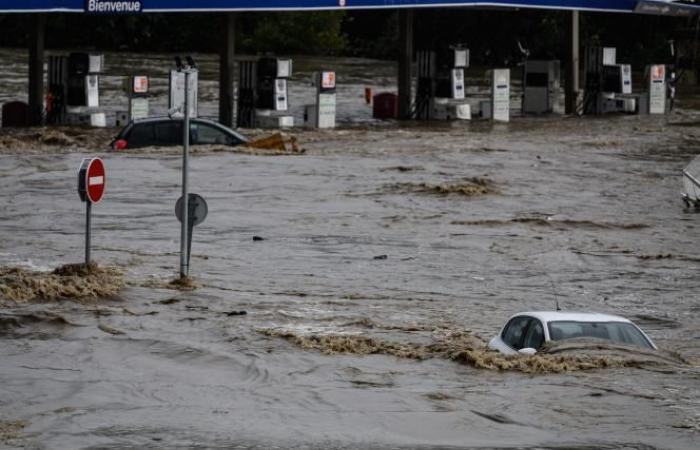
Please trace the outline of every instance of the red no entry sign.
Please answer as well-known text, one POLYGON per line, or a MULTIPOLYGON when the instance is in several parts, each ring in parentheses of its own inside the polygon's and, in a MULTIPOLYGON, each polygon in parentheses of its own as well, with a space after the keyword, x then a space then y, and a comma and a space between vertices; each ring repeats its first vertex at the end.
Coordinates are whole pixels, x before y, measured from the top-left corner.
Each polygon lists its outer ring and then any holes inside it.
POLYGON ((103 198, 106 182, 106 176, 104 162, 99 158, 85 158, 81 164, 78 175, 78 190, 81 200, 93 203, 97 203, 103 198))

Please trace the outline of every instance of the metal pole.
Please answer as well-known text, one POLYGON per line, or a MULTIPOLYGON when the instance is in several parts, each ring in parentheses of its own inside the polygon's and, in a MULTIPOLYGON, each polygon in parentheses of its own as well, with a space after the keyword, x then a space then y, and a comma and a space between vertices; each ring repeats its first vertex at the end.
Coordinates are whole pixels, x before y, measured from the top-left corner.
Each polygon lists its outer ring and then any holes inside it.
POLYGON ((223 18, 223 23, 224 27, 223 31, 224 41, 220 53, 219 72, 219 122, 228 127, 234 127, 234 68, 235 46, 235 13, 226 13, 223 18))
POLYGON ((44 94, 44 54, 45 38, 46 14, 35 14, 32 19, 33 23, 30 35, 29 52, 29 92, 28 101, 30 108, 32 125, 40 125, 42 121, 44 94))
POLYGON ((412 94, 411 90, 412 81, 411 70, 411 66, 413 54, 413 36, 414 20, 413 9, 399 9, 398 15, 399 25, 399 51, 398 74, 398 97, 399 119, 410 119, 412 94))
POLYGON ((91 206, 92 204, 90 200, 86 200, 86 218, 85 241, 85 265, 89 267, 91 260, 91 254, 90 250, 91 246, 91 206))
POLYGON ((566 18, 567 49, 566 64, 565 74, 566 76, 565 95, 565 114, 577 114, 577 109, 579 86, 579 11, 575 11, 564 13, 570 16, 566 18))
POLYGON ((188 164, 190 120, 189 91, 190 69, 184 69, 185 83, 185 96, 184 107, 183 130, 183 150, 182 173, 182 200, 181 241, 180 270, 180 277, 184 278, 188 276, 189 269, 188 252, 188 226, 189 220, 188 215, 189 211, 188 198, 188 164))

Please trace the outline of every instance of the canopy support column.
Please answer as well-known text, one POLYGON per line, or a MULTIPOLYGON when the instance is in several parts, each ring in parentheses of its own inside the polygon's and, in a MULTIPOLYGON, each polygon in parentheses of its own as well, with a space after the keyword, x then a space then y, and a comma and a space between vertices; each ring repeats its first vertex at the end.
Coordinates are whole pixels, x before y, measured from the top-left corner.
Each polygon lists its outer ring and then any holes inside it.
POLYGON ((235 47, 235 13, 226 13, 223 18, 223 40, 220 53, 219 72, 219 122, 228 127, 234 128, 234 69, 235 47))
POLYGON ((35 14, 32 18, 32 28, 30 33, 28 74, 29 82, 28 102, 30 110, 32 125, 41 125, 44 107, 43 103, 44 97, 44 59, 46 14, 35 14))
POLYGON ((398 110, 400 119, 409 119, 410 115, 412 96, 412 80, 411 67, 413 54, 414 26, 414 22, 413 9, 408 9, 404 8, 399 10, 399 50, 398 73, 398 110))
POLYGON ((565 32, 567 36, 567 44, 565 62, 566 65, 565 70, 565 114, 576 114, 579 94, 579 54, 580 50, 579 43, 579 11, 572 11, 567 14, 565 32))

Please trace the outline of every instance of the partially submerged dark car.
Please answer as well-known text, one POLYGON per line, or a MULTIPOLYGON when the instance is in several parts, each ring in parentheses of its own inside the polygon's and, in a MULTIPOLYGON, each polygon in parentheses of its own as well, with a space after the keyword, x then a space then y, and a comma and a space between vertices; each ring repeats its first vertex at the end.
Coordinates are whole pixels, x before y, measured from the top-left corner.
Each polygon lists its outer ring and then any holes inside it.
MULTIPOLYGON (((171 118, 167 116, 153 117, 131 121, 114 139, 110 145, 112 149, 117 150, 132 149, 153 146, 174 146, 183 145, 182 118, 171 118)), ((190 123, 190 145, 218 145, 235 146, 247 143, 248 139, 235 131, 211 120, 200 118, 191 118, 190 123)))

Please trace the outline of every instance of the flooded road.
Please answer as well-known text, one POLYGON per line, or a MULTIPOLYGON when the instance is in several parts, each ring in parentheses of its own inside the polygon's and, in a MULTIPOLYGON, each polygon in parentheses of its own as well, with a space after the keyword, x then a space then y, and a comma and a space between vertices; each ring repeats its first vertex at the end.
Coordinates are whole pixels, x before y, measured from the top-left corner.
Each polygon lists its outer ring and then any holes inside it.
POLYGON ((486 123, 343 128, 335 131, 294 132, 306 154, 267 156, 212 148, 199 150, 191 159, 191 190, 207 199, 210 215, 194 232, 192 272, 198 287, 190 292, 169 287, 179 267, 179 226, 173 210, 180 191, 180 157, 177 149, 151 149, 116 154, 86 146, 90 136, 69 146, 43 143, 33 152, 5 147, 0 154, 0 266, 46 271, 82 260, 84 208, 75 191, 75 174, 82 157, 98 155, 106 160, 108 185, 105 199, 93 208, 93 259, 121 269, 127 286, 116 296, 82 301, 14 302, 5 299, 0 317, 0 446, 57 449, 94 448, 611 448, 696 448, 700 431, 699 215, 682 211, 680 169, 700 151, 700 113, 682 109, 669 117, 524 118, 503 126, 486 123), (473 349, 496 334, 509 315, 526 310, 554 310, 555 296, 565 310, 590 310, 623 315, 637 322, 665 352, 678 351, 685 363, 665 364, 599 362, 594 367, 490 368, 473 349))

